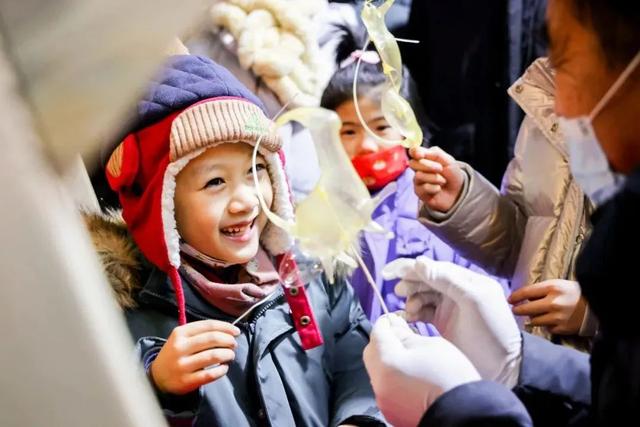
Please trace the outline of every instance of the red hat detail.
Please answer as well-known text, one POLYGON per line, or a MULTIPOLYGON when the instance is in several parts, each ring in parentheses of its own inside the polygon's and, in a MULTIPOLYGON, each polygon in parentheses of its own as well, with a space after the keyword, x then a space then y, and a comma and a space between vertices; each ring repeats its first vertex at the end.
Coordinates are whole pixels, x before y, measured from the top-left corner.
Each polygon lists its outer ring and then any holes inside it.
POLYGON ((163 271, 168 274, 173 286, 179 311, 179 324, 186 324, 186 313, 182 285, 178 270, 179 265, 175 266, 170 262, 162 217, 163 180, 169 161, 169 137, 172 121, 179 113, 175 113, 155 124, 127 136, 110 157, 106 170, 107 178, 112 189, 118 192, 123 211, 123 217, 134 240, 147 259, 163 271))

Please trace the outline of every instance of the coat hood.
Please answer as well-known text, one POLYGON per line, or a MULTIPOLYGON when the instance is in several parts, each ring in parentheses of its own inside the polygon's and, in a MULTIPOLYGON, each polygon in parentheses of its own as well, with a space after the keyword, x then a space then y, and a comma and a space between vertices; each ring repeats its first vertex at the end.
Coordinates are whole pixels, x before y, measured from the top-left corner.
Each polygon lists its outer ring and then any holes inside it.
POLYGON ((142 281, 144 273, 149 267, 146 261, 138 249, 128 231, 120 211, 111 211, 103 214, 83 212, 82 215, 91 237, 94 246, 99 256, 106 275, 110 284, 117 302, 122 309, 131 309, 137 306, 135 299, 136 295, 143 285, 142 281))

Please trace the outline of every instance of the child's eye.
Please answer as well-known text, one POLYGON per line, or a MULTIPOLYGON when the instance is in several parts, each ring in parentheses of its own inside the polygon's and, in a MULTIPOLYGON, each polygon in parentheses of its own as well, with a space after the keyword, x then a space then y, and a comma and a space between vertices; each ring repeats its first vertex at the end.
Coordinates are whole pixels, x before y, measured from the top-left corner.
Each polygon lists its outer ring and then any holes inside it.
MULTIPOLYGON (((259 173, 264 170, 266 170, 266 165, 263 163, 257 163, 256 166, 256 172, 259 173)), ((252 169, 249 169, 247 173, 247 174, 251 174, 253 173, 252 169)))
POLYGON ((204 187, 205 189, 207 188, 219 186, 225 183, 224 179, 217 177, 210 180, 206 183, 204 187))
POLYGON ((376 127, 376 131, 381 132, 383 132, 391 128, 390 127, 389 125, 380 125, 376 127))
POLYGON ((356 134, 355 130, 351 129, 345 129, 347 130, 342 130, 340 134, 342 136, 352 136, 356 135, 356 134))

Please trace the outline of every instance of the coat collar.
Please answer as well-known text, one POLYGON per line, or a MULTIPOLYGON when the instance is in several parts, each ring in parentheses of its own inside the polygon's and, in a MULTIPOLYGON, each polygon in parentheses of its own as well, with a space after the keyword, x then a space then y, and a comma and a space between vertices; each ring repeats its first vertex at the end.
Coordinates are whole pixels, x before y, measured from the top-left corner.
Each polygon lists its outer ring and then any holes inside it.
MULTIPOLYGON (((414 172, 408 167, 394 183, 397 187, 396 191, 386 196, 380 203, 373 213, 373 219, 376 220, 382 216, 387 215, 391 212, 396 212, 397 216, 416 219, 418 211, 418 199, 414 192, 413 185, 414 172)), ((384 189, 380 191, 386 191, 384 189)))
POLYGON ((555 72, 551 67, 548 58, 539 58, 530 65, 522 76, 507 90, 512 98, 534 122, 547 139, 562 155, 564 159, 568 159, 568 151, 562 134, 559 128, 558 119, 555 113, 555 72))
MULTIPOLYGON (((248 321, 239 322, 239 326, 254 330, 254 340, 253 355, 255 362, 263 357, 268 349, 270 344, 285 334, 293 334, 296 341, 302 346, 300 338, 292 319, 290 306, 286 301, 281 290, 276 290, 281 295, 273 297, 273 302, 266 302, 264 306, 257 307, 253 313, 247 317, 248 321), (267 310, 263 309, 269 306, 267 310)), ((166 275, 158 269, 154 269, 150 275, 138 298, 141 303, 163 311, 168 314, 175 315, 176 305, 172 287, 166 275)), ((233 322, 235 318, 224 313, 204 300, 191 285, 187 276, 182 273, 187 315, 189 321, 213 319, 229 322, 233 322)), ((322 301, 314 294, 319 286, 315 282, 307 286, 313 311, 326 310, 325 306, 319 307, 316 302, 322 301)))
POLYGON ((373 219, 386 229, 395 233, 393 239, 388 240, 382 235, 375 236, 371 233, 365 233, 368 242, 377 241, 381 239, 388 243, 377 242, 378 249, 386 253, 390 244, 395 244, 395 255, 400 256, 415 256, 425 251, 431 239, 431 232, 418 221, 419 200, 414 191, 413 180, 415 174, 411 169, 407 169, 396 181, 397 191, 386 198, 378 207, 373 215, 373 219))

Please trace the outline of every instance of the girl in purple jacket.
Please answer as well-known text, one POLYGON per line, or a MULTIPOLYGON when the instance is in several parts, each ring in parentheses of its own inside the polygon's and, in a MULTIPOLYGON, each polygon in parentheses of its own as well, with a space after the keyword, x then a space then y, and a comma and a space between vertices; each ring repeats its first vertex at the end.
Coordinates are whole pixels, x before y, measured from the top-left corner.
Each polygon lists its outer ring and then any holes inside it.
MULTIPOLYGON (((414 172, 408 168, 409 160, 405 149, 398 145, 385 145, 367 133, 358 118, 353 100, 353 81, 357 63, 360 58, 357 90, 359 109, 369 128, 385 140, 396 141, 402 138, 399 132, 392 128, 383 116, 380 105, 380 98, 385 81, 380 59, 375 50, 359 50, 364 44, 364 30, 341 27, 344 35, 337 51, 338 68, 329 82, 322 96, 321 106, 336 111, 342 120, 341 137, 342 143, 356 170, 373 195, 382 192, 383 196, 372 218, 386 230, 393 232, 393 238, 370 232, 363 232, 361 243, 363 258, 390 311, 404 310, 405 300, 393 293, 397 280, 384 280, 381 272, 386 264, 397 258, 414 258, 423 255, 438 261, 448 261, 486 274, 483 270, 458 255, 455 250, 437 238, 417 218, 419 200, 413 190, 414 172), (396 184, 396 190, 392 191, 391 183, 396 184)), ((382 309, 361 268, 353 273, 351 282, 369 319, 373 322, 382 314, 382 309)), ((406 66, 403 70, 404 85, 401 93, 411 104, 420 123, 426 123, 418 96, 406 66)), ((424 325, 416 325, 421 332, 425 332, 424 325)), ((507 282, 503 280, 505 291, 507 282)))

